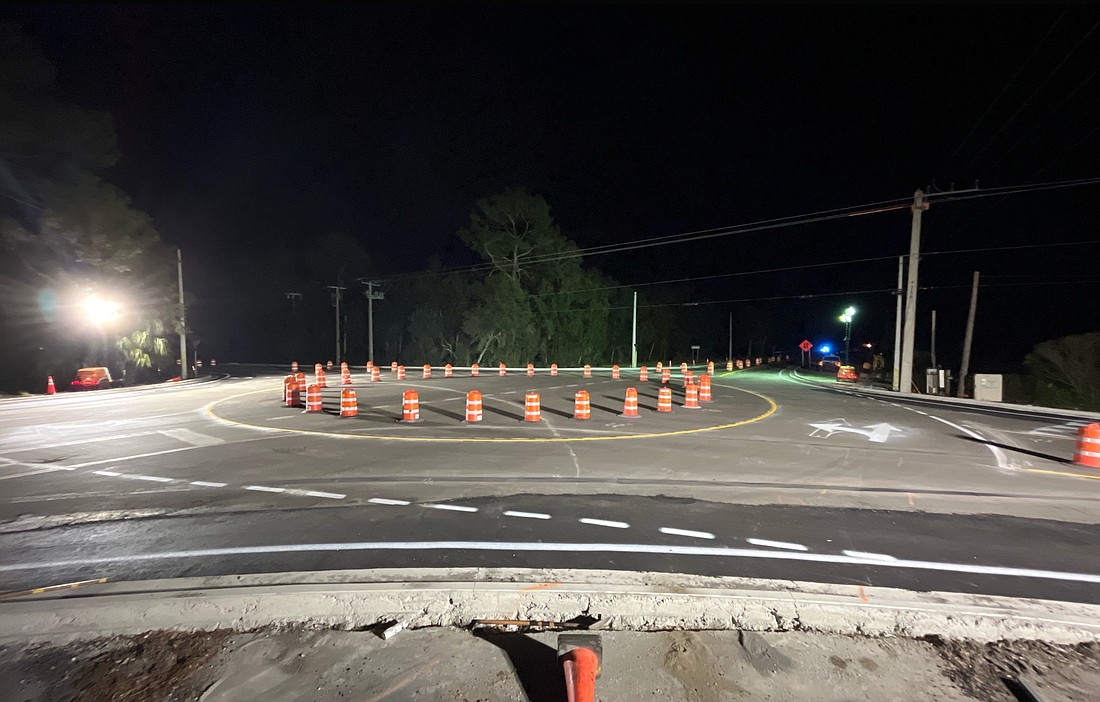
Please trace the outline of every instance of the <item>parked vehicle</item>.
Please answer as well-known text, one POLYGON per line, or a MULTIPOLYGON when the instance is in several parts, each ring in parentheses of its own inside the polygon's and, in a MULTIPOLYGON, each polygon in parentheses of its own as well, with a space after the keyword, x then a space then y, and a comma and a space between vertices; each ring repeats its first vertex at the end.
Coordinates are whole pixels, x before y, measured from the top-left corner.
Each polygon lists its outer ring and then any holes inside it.
POLYGON ((849 382, 858 382, 858 373, 855 367, 850 365, 840 365, 837 371, 836 378, 838 382, 848 381, 849 382))
POLYGON ((109 370, 105 367, 89 367, 78 369, 76 377, 71 384, 71 390, 87 390, 106 389, 111 387, 113 383, 109 370))

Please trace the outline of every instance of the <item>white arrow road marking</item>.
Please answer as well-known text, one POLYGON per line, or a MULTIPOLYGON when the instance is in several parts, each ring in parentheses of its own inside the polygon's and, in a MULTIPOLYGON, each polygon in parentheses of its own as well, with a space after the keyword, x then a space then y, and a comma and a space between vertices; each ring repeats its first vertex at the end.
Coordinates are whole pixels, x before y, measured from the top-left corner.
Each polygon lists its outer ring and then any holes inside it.
POLYGON ((821 432, 825 432, 825 439, 833 434, 842 432, 858 434, 867 437, 872 443, 885 443, 890 437, 891 432, 895 431, 902 432, 900 428, 887 423, 880 423, 869 425, 862 429, 850 426, 842 420, 834 420, 829 422, 809 424, 815 429, 809 436, 814 436, 821 432))
POLYGON ((191 445, 199 447, 217 445, 225 443, 224 439, 219 438, 186 429, 178 428, 179 429, 163 430, 159 431, 158 433, 191 445))

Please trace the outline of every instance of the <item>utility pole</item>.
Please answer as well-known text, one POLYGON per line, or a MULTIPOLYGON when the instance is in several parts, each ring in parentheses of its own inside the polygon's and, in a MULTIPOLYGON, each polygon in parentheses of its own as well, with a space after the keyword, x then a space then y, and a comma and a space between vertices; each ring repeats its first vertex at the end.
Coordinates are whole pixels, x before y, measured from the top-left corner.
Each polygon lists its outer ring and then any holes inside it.
POLYGON ((729 314, 729 327, 728 348, 727 361, 732 361, 732 348, 733 340, 732 342, 733 332, 733 315, 732 310, 729 314))
POLYGON ((933 309, 931 319, 931 367, 938 369, 936 353, 936 347, 937 313, 935 309, 933 309))
POLYGON ((335 338, 336 356, 334 360, 335 363, 340 363, 342 359, 341 348, 341 329, 340 304, 342 296, 342 291, 347 288, 339 285, 325 286, 329 289, 333 291, 333 304, 335 308, 335 338))
POLYGON ((637 342, 637 291, 635 291, 633 295, 633 307, 632 330, 632 340, 631 367, 635 369, 638 365, 637 342))
POLYGON ((188 377, 188 365, 186 334, 186 319, 184 295, 182 261, 182 256, 181 249, 177 247, 177 263, 178 279, 179 301, 179 326, 180 348, 180 360, 181 364, 180 379, 185 381, 188 377))
POLYGON ((898 263, 898 281, 896 295, 896 310, 895 327, 894 356, 892 370, 892 388, 895 392, 899 390, 901 350, 902 338, 902 324, 903 304, 902 300, 904 284, 904 256, 899 256, 898 263))
POLYGON ((957 396, 961 398, 965 396, 965 383, 968 372, 972 343, 973 330, 975 319, 980 276, 978 271, 974 271, 973 278, 971 297, 964 339, 963 353, 957 389, 957 396))
POLYGON ((377 283, 373 281, 367 281, 367 285, 368 289, 366 295, 368 302, 368 360, 374 363, 374 342, 373 319, 373 300, 384 300, 384 293, 381 291, 375 291, 374 287, 377 283))
POLYGON ((927 206, 924 200, 924 192, 919 189, 914 192, 914 200, 912 206, 912 219, 908 277, 906 291, 901 368, 899 391, 904 394, 911 394, 913 385, 914 344, 915 340, 919 260, 920 254, 921 216, 927 206))

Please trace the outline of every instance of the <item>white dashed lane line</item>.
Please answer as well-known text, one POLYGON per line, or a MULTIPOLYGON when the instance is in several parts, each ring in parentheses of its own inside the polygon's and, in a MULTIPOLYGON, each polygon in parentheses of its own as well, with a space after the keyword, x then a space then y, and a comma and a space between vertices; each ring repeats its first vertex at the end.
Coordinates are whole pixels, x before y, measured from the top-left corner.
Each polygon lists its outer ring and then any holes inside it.
POLYGON ((749 538, 745 540, 750 544, 762 547, 775 548, 796 551, 808 551, 807 547, 801 544, 763 539, 749 538))
POLYGON ((870 560, 887 561, 894 561, 898 560, 896 557, 886 554, 856 551, 850 550, 843 550, 842 553, 847 556, 854 558, 858 558, 870 560))
POLYGON ((412 503, 408 501, 395 499, 381 498, 371 498, 366 501, 375 504, 393 506, 406 506, 412 503))
POLYGON ((191 481, 190 484, 201 487, 210 487, 217 488, 226 487, 227 483, 220 482, 200 481, 191 481))
POLYGON ((715 535, 711 533, 707 532, 679 529, 677 528, 661 527, 657 530, 663 534, 708 539, 714 539, 715 535))
POLYGON ((116 472, 107 470, 99 470, 95 471, 92 471, 93 474, 108 477, 120 477, 120 474, 116 472))
POLYGON ((284 488, 273 487, 254 485, 247 485, 243 487, 245 490, 267 492, 277 493, 281 493, 286 492, 284 488))
POLYGON ((123 475, 119 477, 145 481, 163 483, 170 483, 175 481, 171 478, 156 476, 138 475, 123 475))
POLYGON ((551 515, 543 513, 539 513, 519 511, 508 511, 503 512, 504 516, 545 520, 551 519, 551 515))
POLYGON ((426 508, 451 511, 467 512, 468 513, 477 512, 479 508, 461 505, 439 504, 422 504, 421 506, 426 508))
POLYGON ((623 529, 631 527, 628 523, 623 522, 588 518, 581 518, 577 521, 584 524, 623 529))

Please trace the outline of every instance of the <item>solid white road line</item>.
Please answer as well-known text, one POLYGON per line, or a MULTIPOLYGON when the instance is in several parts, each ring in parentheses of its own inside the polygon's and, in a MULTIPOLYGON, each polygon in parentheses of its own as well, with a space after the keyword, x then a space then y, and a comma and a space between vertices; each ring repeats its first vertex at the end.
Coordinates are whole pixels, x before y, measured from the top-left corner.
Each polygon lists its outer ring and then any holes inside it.
POLYGON ((159 432, 149 431, 98 437, 47 444, 43 444, 21 448, 3 449, 5 454, 28 451, 43 450, 78 445, 108 441, 122 440, 127 439, 152 435, 159 432))
POLYGON ((996 461, 998 467, 1002 469, 1012 469, 1013 466, 1005 453, 1001 448, 989 444, 984 437, 977 433, 957 424, 933 415, 926 415, 931 419, 935 420, 952 427, 976 439, 992 452, 996 461))
POLYGON ((843 550, 842 553, 850 557, 870 560, 883 561, 897 561, 898 559, 892 555, 858 551, 848 550, 843 550))
POLYGON ((509 510, 504 512, 503 515, 505 516, 546 520, 551 519, 551 515, 542 513, 538 513, 519 511, 513 511, 509 510))
POLYGON ((397 506, 406 506, 411 504, 409 501, 403 500, 383 498, 371 498, 366 501, 375 504, 397 506))
MULTIPOLYGON (((187 451, 205 448, 204 446, 187 446, 178 448, 120 457, 117 457, 63 466, 61 469, 70 470, 108 463, 126 461, 187 451)), ((228 442, 223 445, 234 445, 278 438, 285 438, 285 434, 274 435, 273 434, 228 442)))
POLYGON ((1100 574, 1067 572, 1036 569, 903 559, 875 561, 844 555, 774 551, 706 546, 612 543, 516 542, 454 541, 398 542, 384 541, 261 545, 175 551, 53 561, 16 562, 0 565, 0 572, 9 572, 174 559, 222 557, 245 555, 326 552, 375 551, 430 551, 434 550, 475 551, 590 553, 614 553, 707 556, 729 558, 749 558, 866 566, 870 563, 877 567, 938 571, 981 575, 1030 578, 1100 584, 1100 574))
POLYGON ((764 547, 776 548, 795 551, 808 551, 807 547, 801 544, 786 542, 752 538, 749 538, 745 540, 752 545, 764 547))
POLYGON ((706 532, 664 527, 660 527, 658 531, 668 535, 674 535, 697 538, 710 539, 714 539, 716 535, 706 532))
POLYGON ((631 527, 628 523, 622 522, 588 518, 581 518, 577 521, 584 524, 623 529, 631 527))
POLYGON ((191 481, 189 484, 202 487, 226 487, 227 483, 220 482, 198 481, 191 481))
POLYGON ((433 509, 452 511, 466 512, 470 513, 478 511, 479 508, 460 505, 440 504, 432 504, 421 504, 422 507, 433 509))

